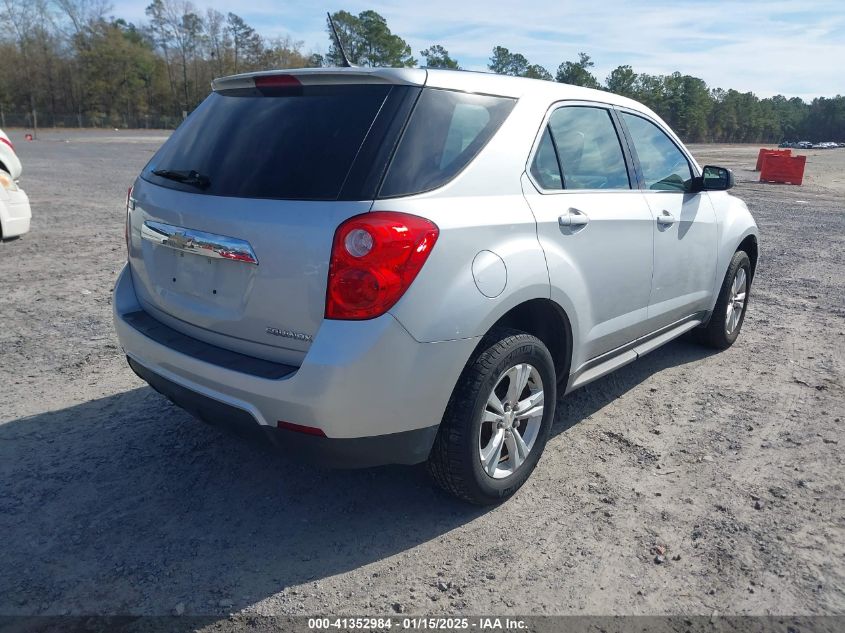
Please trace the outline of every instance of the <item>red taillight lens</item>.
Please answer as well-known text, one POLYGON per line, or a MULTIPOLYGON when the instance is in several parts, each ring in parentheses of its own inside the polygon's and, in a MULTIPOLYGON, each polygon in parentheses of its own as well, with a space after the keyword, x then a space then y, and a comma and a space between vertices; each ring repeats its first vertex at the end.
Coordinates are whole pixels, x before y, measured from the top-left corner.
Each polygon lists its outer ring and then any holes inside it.
POLYGON ((335 233, 330 262, 325 317, 331 319, 356 320, 370 319, 382 315, 398 301, 411 284, 423 266, 439 235, 439 228, 427 219, 403 213, 377 211, 354 217, 343 223, 335 233))
POLYGON ((2 142, 11 148, 14 153, 15 150, 14 146, 11 141, 3 137, 0 137, 0 142, 2 142))

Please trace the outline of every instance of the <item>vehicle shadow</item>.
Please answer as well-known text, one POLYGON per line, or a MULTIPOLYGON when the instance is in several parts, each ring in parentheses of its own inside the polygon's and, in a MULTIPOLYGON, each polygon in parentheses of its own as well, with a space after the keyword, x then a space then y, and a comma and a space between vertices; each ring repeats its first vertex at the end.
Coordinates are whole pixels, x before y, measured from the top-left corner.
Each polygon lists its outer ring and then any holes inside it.
POLYGON ((705 347, 693 341, 690 334, 679 338, 642 357, 636 361, 581 388, 559 399, 552 433, 553 437, 565 432, 570 428, 593 414, 640 384, 651 376, 665 369, 699 361, 716 353, 715 350, 705 347))
MULTIPOLYGON (((147 387, 0 425, 0 613, 8 615, 61 614, 167 614, 180 602, 190 614, 219 614, 241 609, 293 586, 362 568, 430 541, 492 510, 465 505, 431 488, 422 468, 393 467, 356 471, 330 471, 292 462, 241 439, 231 437, 196 421, 147 387)), ((563 399, 554 433, 558 435, 663 368, 701 359, 707 352, 681 340, 563 399)), ((287 606, 294 610, 299 598, 289 595, 287 606)))
POLYGON ((0 614, 169 614, 180 601, 188 613, 220 614, 240 609, 290 587, 362 567, 422 544, 480 516, 485 510, 460 503, 432 489, 421 468, 395 467, 354 471, 331 471, 293 462, 242 439, 229 436, 190 417, 149 388, 144 387, 71 407, 0 424, 0 614))

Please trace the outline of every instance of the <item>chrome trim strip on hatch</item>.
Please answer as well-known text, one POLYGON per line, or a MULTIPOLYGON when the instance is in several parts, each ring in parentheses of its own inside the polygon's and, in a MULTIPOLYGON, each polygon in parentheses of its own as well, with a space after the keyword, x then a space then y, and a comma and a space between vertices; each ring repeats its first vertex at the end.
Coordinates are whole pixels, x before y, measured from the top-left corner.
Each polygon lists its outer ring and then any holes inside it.
POLYGON ((258 265, 258 260, 250 244, 246 241, 239 239, 171 225, 154 221, 148 220, 143 223, 141 230, 142 238, 151 242, 174 249, 207 257, 224 259, 258 265))

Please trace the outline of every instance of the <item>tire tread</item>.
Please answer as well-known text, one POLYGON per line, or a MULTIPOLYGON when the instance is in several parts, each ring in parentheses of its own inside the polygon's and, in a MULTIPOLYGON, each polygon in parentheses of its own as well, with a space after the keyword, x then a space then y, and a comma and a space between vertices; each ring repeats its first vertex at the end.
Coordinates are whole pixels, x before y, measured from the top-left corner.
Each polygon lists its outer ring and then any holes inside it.
MULTIPOLYGON (((513 348, 523 344, 540 345, 547 355, 547 350, 538 339, 524 332, 509 328, 495 328, 485 335, 462 373, 449 401, 427 464, 428 473, 439 487, 460 499, 477 505, 489 505, 490 499, 480 494, 473 482, 472 466, 462 457, 462 450, 469 440, 466 436, 471 430, 467 422, 472 416, 476 396, 491 372, 513 348)), ((525 478, 520 478, 513 486, 500 492, 501 500, 511 495, 523 482, 525 478)), ((538 437, 538 442, 547 439, 538 437)), ((537 447, 542 451, 543 445, 537 447)))
POLYGON ((726 349, 734 343, 739 334, 744 318, 744 314, 733 336, 728 336, 725 330, 725 315, 730 287, 738 269, 744 264, 748 275, 747 280, 747 287, 746 308, 751 289, 750 260, 747 254, 741 250, 737 250, 733 256, 720 288, 718 298, 709 322, 705 328, 697 331, 699 342, 709 347, 722 350, 726 349))

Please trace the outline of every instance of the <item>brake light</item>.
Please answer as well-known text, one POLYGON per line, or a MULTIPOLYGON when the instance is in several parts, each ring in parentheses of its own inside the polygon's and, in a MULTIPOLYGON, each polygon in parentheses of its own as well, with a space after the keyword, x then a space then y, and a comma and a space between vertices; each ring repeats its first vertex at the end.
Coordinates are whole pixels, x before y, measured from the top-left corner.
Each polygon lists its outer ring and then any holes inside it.
POLYGON ((2 142, 11 148, 14 153, 15 149, 15 148, 12 142, 4 137, 0 137, 0 142, 2 142))
POLYGON ((127 193, 126 202, 125 227, 125 240, 127 251, 127 259, 129 256, 129 246, 130 242, 129 238, 130 234, 130 223, 131 221, 130 214, 132 199, 133 187, 129 186, 127 193))
POLYGON ((377 317, 389 310, 405 293, 423 266, 439 235, 439 229, 433 222, 417 216, 394 212, 376 211, 351 218, 342 224, 335 232, 330 262, 325 315, 327 319, 362 320, 377 317))
POLYGON ((296 87, 301 86, 301 82, 293 75, 281 74, 283 75, 271 75, 259 76, 254 79, 256 88, 273 88, 296 87))

